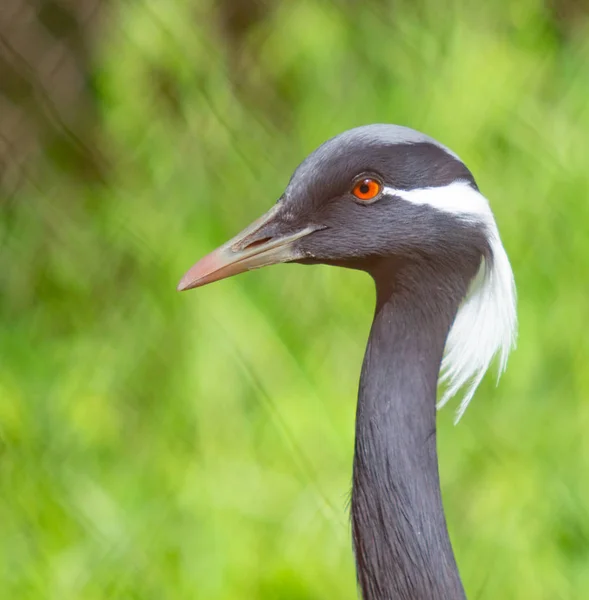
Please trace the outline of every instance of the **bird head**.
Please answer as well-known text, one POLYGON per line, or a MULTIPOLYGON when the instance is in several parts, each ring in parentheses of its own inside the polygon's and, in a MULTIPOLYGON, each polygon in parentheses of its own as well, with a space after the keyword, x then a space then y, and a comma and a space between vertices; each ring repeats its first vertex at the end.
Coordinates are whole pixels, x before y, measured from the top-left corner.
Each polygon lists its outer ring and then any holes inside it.
POLYGON ((178 290, 187 290, 252 269, 283 262, 323 263, 371 271, 384 258, 408 259, 422 257, 461 265, 473 276, 483 255, 490 253, 486 219, 491 214, 485 199, 479 194, 472 174, 455 154, 431 138, 408 128, 391 125, 371 125, 350 130, 329 140, 308 156, 296 170, 280 199, 268 212, 235 237, 200 261, 188 271, 178 286, 178 290), (484 213, 480 218, 472 218, 477 211, 484 213))

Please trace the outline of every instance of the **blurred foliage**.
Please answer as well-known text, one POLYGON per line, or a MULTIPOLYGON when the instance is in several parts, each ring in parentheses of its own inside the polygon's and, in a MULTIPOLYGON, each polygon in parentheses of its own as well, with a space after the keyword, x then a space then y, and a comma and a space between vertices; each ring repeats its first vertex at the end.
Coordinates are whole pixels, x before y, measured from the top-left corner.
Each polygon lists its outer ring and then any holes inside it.
POLYGON ((441 477, 450 531, 469 598, 580 599, 589 595, 589 402, 587 274, 589 270, 589 103, 589 28, 578 3, 531 0, 492 3, 351 1, 249 2, 110 0, 95 50, 92 85, 100 114, 102 152, 109 157, 108 185, 73 178, 48 147, 42 169, 30 173, 18 194, 4 198, 1 212, 0 459, 0 585, 3 597, 23 599, 285 599, 356 598, 347 508, 351 474, 356 387, 374 299, 370 281, 363 274, 322 267, 282 266, 247 274, 188 294, 174 292, 179 277, 199 257, 235 233, 276 201, 298 161, 326 138, 365 122, 396 122, 425 131, 455 149, 470 166, 493 206, 519 288, 520 343, 498 388, 490 375, 457 428, 450 408, 439 413, 441 477))

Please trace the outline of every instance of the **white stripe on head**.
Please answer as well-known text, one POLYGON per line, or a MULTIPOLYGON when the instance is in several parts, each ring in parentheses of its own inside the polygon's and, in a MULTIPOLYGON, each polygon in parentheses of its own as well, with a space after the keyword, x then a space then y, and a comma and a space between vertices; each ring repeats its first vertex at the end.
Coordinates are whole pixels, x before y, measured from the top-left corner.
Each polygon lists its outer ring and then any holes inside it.
POLYGON ((465 394, 457 411, 456 422, 461 418, 494 357, 499 356, 498 378, 505 369, 510 350, 514 347, 517 333, 516 298, 515 284, 511 267, 500 238, 496 223, 487 199, 466 182, 458 181, 446 186, 407 190, 398 190, 388 187, 383 188, 383 194, 395 196, 416 204, 426 204, 442 211, 453 214, 459 218, 484 224, 487 234, 492 255, 491 261, 483 260, 478 274, 473 281, 466 297, 460 306, 446 343, 440 381, 446 383, 447 387, 438 405, 441 409, 459 390, 466 388, 465 394))

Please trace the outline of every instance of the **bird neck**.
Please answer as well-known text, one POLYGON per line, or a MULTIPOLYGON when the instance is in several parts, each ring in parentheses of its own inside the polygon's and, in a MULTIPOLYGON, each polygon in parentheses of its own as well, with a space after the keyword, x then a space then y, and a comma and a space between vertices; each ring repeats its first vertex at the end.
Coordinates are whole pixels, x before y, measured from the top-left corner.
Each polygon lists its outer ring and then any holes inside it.
POLYGON ((352 527, 359 582, 364 600, 406 599, 419 600, 457 600, 465 597, 448 534, 441 497, 436 446, 436 389, 445 342, 460 303, 466 292, 469 281, 430 265, 413 265, 382 267, 372 273, 377 285, 377 304, 362 370, 357 411, 352 503, 352 527))

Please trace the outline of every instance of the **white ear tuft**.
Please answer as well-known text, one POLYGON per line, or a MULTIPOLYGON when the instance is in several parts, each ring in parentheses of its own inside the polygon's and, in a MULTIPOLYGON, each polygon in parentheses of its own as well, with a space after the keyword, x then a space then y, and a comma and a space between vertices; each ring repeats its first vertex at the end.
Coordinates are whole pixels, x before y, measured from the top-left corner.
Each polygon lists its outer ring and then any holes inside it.
POLYGON ((499 356, 498 379, 505 370, 509 353, 515 346, 517 328, 515 283, 507 255, 501 243, 495 222, 487 223, 492 257, 488 260, 484 260, 477 276, 472 283, 468 294, 460 307, 448 337, 443 361, 441 382, 447 383, 447 387, 437 408, 442 408, 460 389, 467 388, 456 415, 456 423, 462 417, 480 382, 495 356, 499 356))
POLYGON ((451 213, 462 219, 482 223, 486 228, 491 254, 488 260, 483 260, 479 272, 471 284, 468 294, 460 307, 448 336, 442 365, 440 382, 446 383, 447 387, 438 405, 441 409, 460 389, 467 389, 457 412, 456 423, 461 418, 494 357, 499 354, 499 377, 505 369, 510 350, 514 347, 517 333, 516 292, 512 270, 506 253, 503 247, 491 209, 486 198, 466 182, 458 181, 447 186, 407 190, 397 190, 385 187, 385 192, 417 204, 427 204, 439 210, 451 213))

